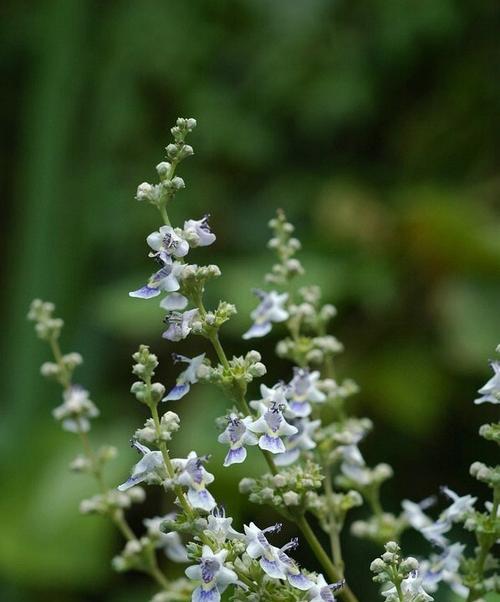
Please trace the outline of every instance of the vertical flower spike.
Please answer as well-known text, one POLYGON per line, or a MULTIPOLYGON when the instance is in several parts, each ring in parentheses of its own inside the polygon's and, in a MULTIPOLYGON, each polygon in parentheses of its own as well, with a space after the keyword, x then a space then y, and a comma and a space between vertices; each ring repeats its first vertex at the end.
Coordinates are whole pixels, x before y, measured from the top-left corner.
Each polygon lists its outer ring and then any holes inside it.
POLYGON ((284 293, 280 294, 275 291, 267 292, 258 289, 254 289, 255 295, 261 299, 260 303, 257 307, 251 314, 254 323, 248 331, 243 336, 244 340, 257 337, 263 337, 271 331, 272 323, 277 323, 282 322, 288 319, 289 315, 284 305, 288 299, 288 294, 284 293))
POLYGON ((218 443, 229 444, 230 448, 228 453, 224 461, 224 466, 229 466, 236 463, 243 463, 247 456, 246 445, 258 445, 258 438, 249 430, 249 426, 252 422, 252 418, 248 416, 241 419, 235 414, 231 414, 228 419, 228 425, 218 438, 218 443))
POLYGON ((172 463, 174 467, 179 473, 177 480, 179 484, 188 488, 187 495, 189 501, 194 508, 203 510, 210 512, 216 505, 215 498, 207 491, 206 486, 214 481, 214 476, 205 469, 203 465, 207 458, 197 456, 196 452, 191 451, 186 459, 173 459, 172 463))
POLYGON ((167 330, 163 333, 162 337, 173 342, 177 342, 187 337, 191 331, 193 322, 199 315, 197 308, 183 312, 183 313, 175 311, 170 312, 166 319, 168 326, 167 330))
POLYGON ((216 235, 212 232, 208 223, 209 215, 205 215, 201 220, 193 220, 191 219, 184 222, 184 236, 189 242, 190 246, 194 247, 211 245, 216 239, 216 235))
POLYGON ((294 369, 294 376, 290 382, 287 390, 288 406, 290 410, 296 416, 301 417, 308 416, 311 412, 311 403, 323 403, 327 396, 317 388, 317 382, 320 377, 319 371, 310 372, 309 370, 296 367, 294 369))
POLYGON ((152 451, 147 447, 134 440, 131 445, 140 453, 143 454, 143 458, 134 466, 132 473, 128 480, 118 487, 118 491, 124 491, 148 479, 156 476, 158 479, 162 480, 166 478, 162 454, 160 451, 152 451))
POLYGON ((487 402, 495 404, 500 404, 500 362, 494 361, 490 363, 494 373, 493 377, 477 392, 482 396, 473 401, 476 404, 481 404, 487 402))
POLYGON ((298 431, 297 427, 293 426, 286 421, 282 412, 285 407, 274 403, 271 408, 267 408, 265 404, 261 404, 259 409, 261 416, 254 422, 248 425, 248 429, 255 433, 262 433, 258 444, 261 449, 268 451, 274 454, 282 453, 286 451, 285 445, 281 437, 288 437, 297 433, 298 431))
POLYGON ((191 384, 195 384, 198 380, 197 373, 205 358, 205 353, 204 353, 191 359, 178 354, 171 354, 175 362, 183 362, 189 365, 177 378, 176 384, 162 400, 165 401, 179 400, 189 392, 191 384))
POLYGON ((194 565, 187 568, 185 572, 186 576, 193 580, 201 582, 200 586, 194 590, 192 597, 192 602, 220 602, 221 595, 230 584, 235 584, 239 581, 235 572, 224 565, 228 552, 224 550, 214 553, 209 546, 204 545, 202 549, 202 554, 199 565, 194 565))

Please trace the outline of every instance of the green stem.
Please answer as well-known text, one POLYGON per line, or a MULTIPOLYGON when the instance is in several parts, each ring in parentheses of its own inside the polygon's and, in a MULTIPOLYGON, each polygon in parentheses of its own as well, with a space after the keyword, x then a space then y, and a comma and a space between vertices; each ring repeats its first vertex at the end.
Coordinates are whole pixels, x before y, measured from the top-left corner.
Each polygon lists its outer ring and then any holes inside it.
MULTIPOLYGON (((305 517, 302 515, 294 519, 297 525, 303 534, 317 558, 320 562, 327 574, 329 579, 335 582, 343 579, 342 573, 339 570, 332 562, 314 533, 305 517)), ((356 597, 347 584, 337 595, 347 602, 358 602, 356 597)))
POLYGON ((327 502, 329 509, 329 530, 330 542, 334 565, 335 564, 338 568, 343 578, 345 567, 342 554, 340 538, 340 527, 337 523, 333 508, 333 490, 330 466, 325 462, 324 467, 325 480, 324 478, 325 487, 325 491, 327 502))

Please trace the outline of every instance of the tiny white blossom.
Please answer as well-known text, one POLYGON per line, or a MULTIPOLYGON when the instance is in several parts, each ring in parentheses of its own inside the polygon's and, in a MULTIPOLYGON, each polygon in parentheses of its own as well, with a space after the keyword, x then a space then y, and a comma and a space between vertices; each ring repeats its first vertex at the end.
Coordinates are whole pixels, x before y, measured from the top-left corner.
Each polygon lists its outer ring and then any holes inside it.
POLYGON ((177 354, 173 354, 173 358, 175 362, 183 362, 189 365, 184 371, 180 373, 176 380, 176 384, 163 399, 162 401, 167 401, 178 400, 185 396, 189 392, 191 384, 195 384, 198 380, 197 373, 205 358, 205 352, 203 354, 190 358, 177 354))
POLYGON ((160 479, 165 478, 165 471, 162 453, 159 451, 152 451, 147 447, 134 440, 132 446, 143 455, 140 461, 133 467, 131 475, 128 480, 118 487, 118 491, 124 491, 155 476, 160 479))
POLYGON ((52 413, 56 420, 62 421, 62 428, 70 432, 88 432, 90 429, 90 419, 98 416, 99 412, 96 406, 89 398, 89 393, 82 387, 78 385, 73 385, 63 393, 63 403, 54 409, 52 413))
MULTIPOLYGON (((417 570, 411 572, 407 578, 402 580, 400 585, 405 601, 412 602, 417 599, 421 602, 426 602, 424 601, 432 602, 433 598, 426 593, 422 585, 422 578, 417 570)), ((381 593, 385 598, 390 597, 398 596, 397 591, 395 586, 394 586, 382 591, 381 593)))
POLYGON ((491 378, 478 392, 482 395, 473 402, 476 404, 481 404, 487 402, 495 404, 500 404, 500 362, 496 361, 490 363, 491 367, 493 370, 494 374, 491 378))
POLYGON ((272 327, 272 323, 282 322, 288 319, 289 315, 284 306, 288 298, 288 294, 284 293, 280 294, 275 291, 267 292, 261 290, 255 289, 254 292, 261 300, 256 309, 252 311, 251 316, 255 323, 251 327, 243 336, 244 339, 247 339, 264 336, 270 332, 272 327))
POLYGON ((227 568, 224 564, 228 551, 224 549, 215 554, 208 545, 204 545, 202 549, 202 555, 199 564, 188 567, 185 572, 186 576, 191 579, 197 581, 201 581, 200 586, 195 589, 192 596, 192 602, 219 602, 221 599, 221 595, 230 584, 235 584, 239 581, 236 573, 231 569, 227 568))
POLYGON ((470 495, 460 496, 447 487, 443 487, 442 491, 453 503, 441 514, 440 519, 442 521, 454 523, 461 520, 465 514, 472 512, 474 509, 474 505, 478 498, 473 497, 470 495))

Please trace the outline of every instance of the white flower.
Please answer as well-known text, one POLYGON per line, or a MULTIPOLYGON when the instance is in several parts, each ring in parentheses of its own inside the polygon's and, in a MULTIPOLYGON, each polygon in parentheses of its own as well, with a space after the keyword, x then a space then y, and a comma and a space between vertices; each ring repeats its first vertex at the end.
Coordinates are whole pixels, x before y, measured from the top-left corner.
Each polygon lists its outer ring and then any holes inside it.
POLYGON ((189 244, 181 235, 181 230, 176 231, 172 226, 164 225, 159 230, 152 233, 147 237, 147 243, 153 250, 149 257, 159 257, 164 264, 168 264, 172 263, 172 257, 180 258, 186 256, 189 251, 189 244))
POLYGON ((192 602, 219 602, 222 594, 229 584, 237 584, 238 578, 234 571, 224 566, 228 551, 224 550, 214 553, 209 546, 204 545, 202 549, 202 554, 199 565, 194 565, 187 568, 185 572, 186 576, 193 580, 201 582, 200 586, 194 590, 192 597, 192 602))
POLYGON ((298 545, 298 539, 294 538, 287 544, 278 551, 278 559, 288 582, 294 587, 303 591, 309 590, 313 586, 313 582, 304 575, 300 570, 296 561, 291 558, 286 554, 286 550, 291 549, 295 549, 298 545))
POLYGON ((269 408, 265 404, 261 403, 259 408, 260 416, 255 422, 249 424, 247 428, 253 432, 258 433, 262 433, 258 443, 260 448, 275 454, 286 452, 286 447, 281 437, 295 435, 298 431, 297 427, 293 426, 286 421, 282 413, 283 407, 275 403, 269 408))
POLYGON ((342 588, 345 583, 345 579, 329 585, 322 574, 316 576, 316 581, 308 592, 309 596, 309 602, 335 602, 335 598, 333 592, 337 591, 342 588))
POLYGON ((243 336, 244 339, 264 336, 270 332, 273 322, 282 322, 288 319, 289 315, 284 306, 288 298, 288 294, 284 293, 280 294, 275 291, 265 292, 257 289, 253 292, 261 299, 260 303, 257 307, 251 314, 254 323, 248 331, 243 336))
POLYGON ((189 242, 190 246, 194 247, 211 245, 216 239, 215 233, 211 232, 208 222, 209 215, 205 215, 201 220, 193 220, 191 219, 184 222, 184 235, 189 242))
POLYGON ((493 377, 477 392, 482 395, 473 402, 476 404, 481 404, 487 402, 495 404, 500 404, 500 362, 496 361, 490 363, 494 373, 493 377))
POLYGON ((309 415, 311 411, 311 403, 321 403, 325 401, 326 395, 317 388, 317 382, 320 377, 319 371, 310 372, 309 370, 296 367, 294 369, 294 376, 290 382, 287 390, 288 408, 296 416, 303 417, 309 415))
POLYGON ((275 456, 275 465, 282 466, 290 465, 298 459, 302 450, 309 450, 315 448, 316 444, 312 437, 314 432, 321 425, 321 420, 310 421, 307 417, 295 419, 292 423, 297 429, 297 433, 288 437, 285 441, 286 452, 275 456))
POLYGON ((70 432, 88 432, 90 429, 90 419, 99 415, 99 411, 95 405, 88 397, 89 393, 82 387, 78 385, 73 385, 63 393, 63 403, 54 409, 52 413, 56 420, 62 421, 62 428, 70 432))
MULTIPOLYGON (((165 264, 156 272, 151 276, 147 284, 137 290, 129 292, 129 296, 136 298, 140 298, 147 299, 156 297, 163 292, 173 293, 180 288, 179 278, 183 268, 182 264, 175 262, 165 264)), ((179 305, 179 302, 186 298, 178 294, 172 298, 176 300, 175 305, 179 305)), ((170 294, 162 303, 162 307, 166 310, 165 304, 170 305, 166 300, 170 298, 170 294)))
POLYGON ((176 342, 181 340, 187 337, 191 331, 193 322, 198 315, 199 314, 198 309, 195 308, 184 312, 173 311, 167 316, 166 321, 168 324, 168 328, 162 335, 162 337, 168 340, 176 342))
POLYGON ((245 445, 257 445, 258 439, 253 433, 249 431, 249 426, 253 421, 250 415, 241 419, 236 414, 231 414, 228 419, 228 424, 225 430, 218 436, 218 443, 229 444, 230 448, 224 461, 224 466, 228 466, 235 463, 242 463, 246 459, 247 453, 245 445))
POLYGON ((244 529, 246 538, 246 552, 250 558, 259 559, 259 564, 266 574, 273 578, 282 579, 286 578, 283 566, 279 559, 279 554, 280 550, 268 542, 265 533, 275 533, 281 529, 281 524, 277 524, 273 526, 260 530, 252 521, 249 526, 244 525, 244 529))
POLYGON ((205 353, 204 353, 193 358, 188 358, 178 354, 173 354, 173 358, 175 362, 183 362, 189 365, 184 371, 180 373, 176 380, 176 384, 162 400, 163 401, 179 400, 189 392, 191 384, 195 384, 198 380, 197 373, 205 358, 205 353))
POLYGON ((460 521, 466 514, 471 512, 475 509, 473 507, 478 498, 473 497, 470 495, 460 496, 448 488, 443 486, 442 491, 448 498, 452 500, 452 504, 441 514, 440 521, 454 523, 460 521))
POLYGON ((182 543, 179 533, 175 531, 165 533, 160 530, 161 523, 167 520, 171 520, 175 519, 175 513, 170 513, 162 517, 158 516, 142 520, 148 531, 149 537, 157 541, 156 547, 163 550, 166 556, 171 560, 179 563, 188 562, 188 556, 186 547, 182 543))
POLYGON ((465 545, 457 543, 444 548, 443 554, 431 556, 430 560, 422 562, 420 566, 420 572, 422 576, 422 585, 426 591, 432 593, 437 591, 439 583, 444 582, 448 584, 456 593, 464 597, 468 594, 468 588, 462 585, 461 580, 458 573, 465 545))
MULTIPOLYGON (((432 602, 433 598, 424 591, 422 584, 422 578, 417 570, 411 572, 409 576, 401 581, 401 590, 404 596, 405 602, 412 602, 417 599, 420 602, 426 602, 424 601, 432 602)), ((386 598, 390 597, 396 599, 398 595, 395 585, 381 592, 382 596, 386 598)))
POLYGON ((185 459, 173 459, 172 463, 174 467, 178 472, 177 482, 188 489, 187 493, 187 497, 192 506, 197 509, 201 509, 209 512, 217 505, 212 495, 207 491, 206 486, 214 481, 214 476, 205 469, 203 464, 208 458, 202 457, 198 457, 195 451, 191 451, 185 459))
POLYGON ((136 450, 143 454, 143 458, 133 467, 131 475, 127 481, 119 486, 117 490, 124 491, 144 481, 154 478, 162 480, 166 478, 164 463, 161 451, 152 451, 147 447, 135 441, 131 444, 136 450))
POLYGON ((241 533, 237 532, 232 526, 233 517, 226 517, 225 512, 223 507, 215 507, 207 519, 207 527, 204 531, 209 533, 220 545, 224 544, 227 539, 233 540, 236 539, 245 539, 245 536, 241 533))

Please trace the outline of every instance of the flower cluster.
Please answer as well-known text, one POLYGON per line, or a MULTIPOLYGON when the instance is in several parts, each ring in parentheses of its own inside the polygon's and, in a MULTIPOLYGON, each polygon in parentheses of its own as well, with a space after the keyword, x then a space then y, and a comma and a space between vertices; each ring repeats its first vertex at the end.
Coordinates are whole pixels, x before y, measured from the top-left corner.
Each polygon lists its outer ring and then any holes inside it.
MULTIPOLYGON (((264 280, 273 290, 254 289, 259 301, 243 339, 259 339, 279 330, 285 335, 276 345, 276 354, 292 363, 283 381, 256 384, 267 372, 261 353, 253 349, 241 356, 228 356, 220 339, 220 328, 237 312, 234 305, 222 299, 215 308, 205 308, 205 290, 212 279, 222 275, 218 265, 191 263, 192 255, 217 241, 207 216, 185 219, 177 226, 169 220, 170 203, 186 183, 176 172, 180 163, 195 152, 185 139, 196 127, 196 120, 180 118, 171 130, 174 139, 166 148, 166 158, 157 165, 158 184, 141 183, 135 198, 156 208, 161 218, 156 230, 145 237, 149 256, 157 267, 141 287, 128 294, 139 299, 160 298, 160 307, 165 311, 163 344, 174 345, 189 337, 200 337, 203 344, 191 358, 175 352, 171 356, 178 369, 177 377, 165 385, 154 378, 159 358, 144 344, 134 354, 132 393, 148 415, 131 436, 131 447, 140 455, 121 485, 106 486, 105 465, 117 452, 109 445, 94 449, 87 434, 99 413, 88 392, 73 381, 73 373, 83 360, 77 352, 62 354, 59 343, 63 321, 55 317, 53 304, 35 300, 27 317, 34 321, 37 335, 50 345, 54 358, 42 365, 42 374, 61 384, 63 400, 52 412, 65 430, 78 434, 84 449, 71 464, 72 471, 94 475, 98 493, 81 503, 82 513, 103 515, 113 522, 125 538, 124 550, 112 561, 117 571, 134 570, 149 574, 159 589, 152 602, 190 599, 196 602, 219 602, 224 594, 235 601, 266 602, 334 602, 337 596, 345 602, 358 602, 347 580, 341 545, 348 512, 365 504, 365 514, 351 524, 351 533, 385 545, 385 552, 370 565, 386 602, 425 602, 442 585, 471 602, 499 589, 498 563, 492 550, 500 538, 500 467, 474 461, 470 473, 492 490, 492 498, 481 510, 475 496, 458 494, 446 487, 441 491, 449 503, 435 520, 426 512, 435 500, 427 499, 419 503, 404 500, 401 514, 388 513, 382 506, 381 486, 392 474, 392 468, 383 462, 370 467, 362 453, 362 442, 372 428, 371 420, 351 415, 348 401, 359 389, 351 379, 337 380, 335 358, 344 348, 330 332, 330 322, 337 312, 332 305, 322 303, 318 286, 290 286, 305 271, 296 255, 301 245, 282 210, 271 221, 272 236, 268 246, 278 258, 264 280), (299 544, 298 537, 280 545, 276 540, 281 524, 261 529, 253 520, 239 531, 216 499, 213 474, 244 462, 251 455, 261 454, 269 470, 258 477, 241 479, 240 490, 252 503, 268 505, 298 530, 317 560, 318 573, 301 567, 290 554, 299 544), (229 400, 212 439, 227 447, 223 467, 214 466, 208 449, 200 451, 187 447, 172 457, 171 441, 182 427, 182 401, 196 385, 215 384, 229 400), (125 515, 132 504, 142 502, 150 485, 165 493, 172 506, 167 514, 144 519, 141 533, 134 532, 125 515), (397 541, 403 531, 412 526, 435 548, 428 559, 403 558, 397 541), (450 541, 457 524, 474 533, 477 547, 470 553, 464 543, 450 541), (161 565, 166 560, 187 564, 184 579, 168 580, 161 565), (330 550, 325 550, 308 521, 312 514, 329 537, 330 550)), ((479 391, 475 404, 500 404, 500 363, 494 361, 492 378, 479 391)), ((500 443, 500 423, 482 425, 479 433, 487 440, 500 443)), ((176 450, 183 446, 183 437, 178 437, 176 450)))

